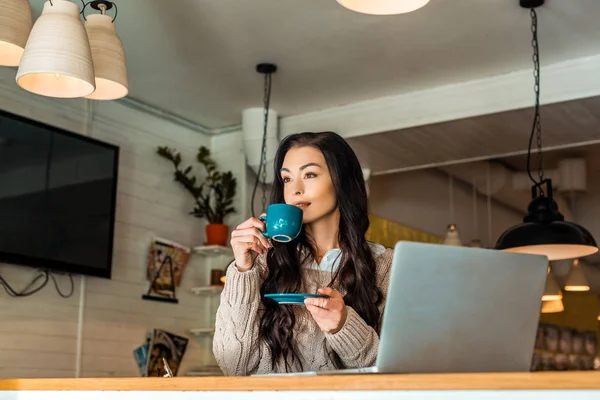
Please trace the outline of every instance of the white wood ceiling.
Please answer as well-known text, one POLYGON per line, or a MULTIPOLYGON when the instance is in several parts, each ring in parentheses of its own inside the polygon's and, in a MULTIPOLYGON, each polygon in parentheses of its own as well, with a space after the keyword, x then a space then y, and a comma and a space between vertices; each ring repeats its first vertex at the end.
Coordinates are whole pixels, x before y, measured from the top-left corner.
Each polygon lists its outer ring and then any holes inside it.
MULTIPOLYGON (((458 120, 388 132, 351 138, 348 140, 364 166, 371 168, 374 175, 441 166, 477 160, 501 158, 526 152, 533 119, 533 108, 518 110, 458 120)), ((581 146, 600 142, 600 96, 541 106, 543 146, 546 150, 556 147, 581 146)))
MULTIPOLYGON (((370 16, 349 11, 332 0, 114 0, 119 8, 116 26, 126 50, 132 97, 212 128, 240 123, 243 108, 262 105, 262 78, 253 70, 257 63, 267 61, 277 63, 280 69, 274 77, 272 106, 283 116, 290 116, 370 99, 497 75, 530 67, 531 59, 529 13, 519 7, 518 0, 432 0, 426 7, 413 13, 393 16, 370 16)), ((539 13, 539 33, 542 66, 566 60, 600 53, 600 0, 548 0, 539 13)), ((30 0, 38 15, 45 0, 30 0)))

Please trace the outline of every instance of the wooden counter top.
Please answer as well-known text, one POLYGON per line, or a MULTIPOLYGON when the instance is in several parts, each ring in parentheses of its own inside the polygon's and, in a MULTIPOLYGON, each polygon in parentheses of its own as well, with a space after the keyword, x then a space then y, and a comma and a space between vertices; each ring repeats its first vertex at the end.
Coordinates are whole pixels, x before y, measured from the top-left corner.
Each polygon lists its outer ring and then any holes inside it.
POLYGON ((95 378, 63 379, 10 379, 0 380, 0 390, 7 391, 22 390, 26 391, 49 390, 90 391, 106 390, 125 391, 276 391, 379 390, 553 390, 577 389, 600 390, 600 372, 591 371, 587 372, 556 372, 510 373, 454 374, 360 375, 308 376, 217 377, 134 378, 95 378))

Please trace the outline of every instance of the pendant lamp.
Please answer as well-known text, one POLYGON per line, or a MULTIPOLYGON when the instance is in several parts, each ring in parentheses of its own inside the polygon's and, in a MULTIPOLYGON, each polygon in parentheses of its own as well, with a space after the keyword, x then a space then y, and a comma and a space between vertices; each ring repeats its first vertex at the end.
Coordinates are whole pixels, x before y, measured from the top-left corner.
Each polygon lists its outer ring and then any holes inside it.
POLYGON ((477 192, 477 187, 476 180, 477 179, 473 178, 472 187, 472 199, 473 203, 472 207, 473 215, 473 229, 475 236, 475 238, 471 240, 470 247, 477 248, 482 248, 481 240, 478 238, 479 234, 478 212, 477 201, 478 203, 477 192))
POLYGON ((88 99, 99 100, 113 100, 125 97, 128 93, 128 78, 125 54, 122 42, 116 32, 115 23, 115 18, 105 15, 105 11, 117 6, 114 2, 100 0, 91 2, 91 7, 101 11, 101 14, 93 14, 86 17, 85 28, 88 36, 94 67, 96 88, 94 92, 84 97, 88 99))
POLYGON ((462 246, 462 242, 458 231, 456 225, 452 224, 448 225, 446 236, 444 242, 445 245, 462 246))
POLYGON ((550 260, 556 260, 576 258, 593 254, 598 251, 598 247, 592 235, 583 227, 575 223, 564 221, 564 216, 559 212, 557 204, 553 199, 551 179, 544 179, 542 160, 542 146, 541 125, 539 96, 540 90, 539 55, 537 33, 537 16, 535 8, 543 4, 544 0, 520 0, 521 7, 530 8, 533 38, 532 42, 534 67, 535 115, 529 142, 527 157, 527 172, 533 184, 532 189, 532 200, 522 224, 510 228, 501 235, 497 241, 495 248, 499 250, 544 255, 550 260), (537 144, 538 179, 533 178, 530 168, 531 146, 535 135, 537 144))
MULTIPOLYGON (((262 138, 260 141, 260 157, 256 173, 256 177, 250 203, 250 210, 252 215, 256 216, 254 204, 259 183, 262 183, 262 212, 267 209, 267 170, 268 162, 273 160, 267 160, 267 156, 270 151, 273 154, 275 148, 274 144, 278 142, 277 135, 277 113, 270 108, 271 97, 272 75, 277 72, 277 65, 270 63, 261 63, 256 66, 256 71, 264 76, 263 104, 262 117, 263 122, 262 127, 262 138)), ((254 129, 249 129, 257 120, 253 117, 256 113, 251 109, 244 112, 243 130, 245 139, 244 144, 245 150, 248 154, 248 149, 253 149, 252 145, 255 141, 248 141, 249 138, 254 139, 253 135, 254 129)), ((251 166, 256 165, 252 161, 251 166)))
POLYGON ((576 291, 581 292, 590 290, 590 287, 588 283, 583 270, 578 259, 575 259, 573 262, 566 279, 565 284, 565 291, 576 291))
POLYGON ((541 309, 541 313, 556 313, 564 311, 564 305, 561 298, 557 300, 544 301, 543 300, 541 309))
POLYGON ((40 95, 59 98, 73 98, 87 96, 95 90, 94 69, 88 38, 84 27, 80 20, 79 6, 69 1, 63 0, 50 0, 44 3, 43 12, 33 26, 17 73, 16 80, 18 85, 26 90, 40 95))
POLYGON ((542 297, 542 301, 560 300, 563 296, 561 291, 555 279, 553 274, 552 274, 550 266, 548 266, 547 275, 546 279, 544 292, 542 297))
MULTIPOLYGON (((445 245, 462 246, 462 242, 456 224, 452 223, 447 226, 446 236, 444 242, 445 245)), ((454 179, 452 175, 449 175, 449 211, 450 221, 454 221, 454 179)))
POLYGON ((350 10, 361 13, 375 15, 388 15, 408 13, 424 7, 431 0, 337 0, 338 3, 350 10))
POLYGON ((27 40, 33 25, 30 5, 28 0, 0 0, 0 66, 18 66, 21 60, 27 40))

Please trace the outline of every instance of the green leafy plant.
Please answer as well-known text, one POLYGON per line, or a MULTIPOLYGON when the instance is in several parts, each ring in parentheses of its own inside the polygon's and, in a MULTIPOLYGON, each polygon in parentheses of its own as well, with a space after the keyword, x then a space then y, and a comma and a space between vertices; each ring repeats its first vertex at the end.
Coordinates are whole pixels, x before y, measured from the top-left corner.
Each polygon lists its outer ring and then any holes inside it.
POLYGON ((226 216, 237 211, 232 205, 236 192, 237 181, 230 170, 221 174, 218 170, 216 164, 210 155, 210 150, 202 145, 199 149, 196 158, 197 162, 204 166, 207 175, 205 182, 199 182, 195 175, 191 174, 192 166, 188 166, 183 169, 180 167, 182 160, 180 153, 166 146, 160 146, 156 149, 158 155, 170 161, 174 167, 174 180, 179 183, 191 194, 195 201, 195 208, 189 213, 196 217, 201 218, 206 218, 210 224, 222 224, 226 216))

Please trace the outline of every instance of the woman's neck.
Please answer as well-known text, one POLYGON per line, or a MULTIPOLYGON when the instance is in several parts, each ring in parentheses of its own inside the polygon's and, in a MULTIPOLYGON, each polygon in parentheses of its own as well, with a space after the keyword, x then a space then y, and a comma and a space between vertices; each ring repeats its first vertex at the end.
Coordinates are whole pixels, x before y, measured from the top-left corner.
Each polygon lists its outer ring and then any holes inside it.
POLYGON ((335 209, 333 212, 309 224, 305 224, 305 231, 314 243, 316 247, 317 257, 319 260, 329 250, 339 247, 338 235, 339 231, 340 217, 339 209, 335 209))

